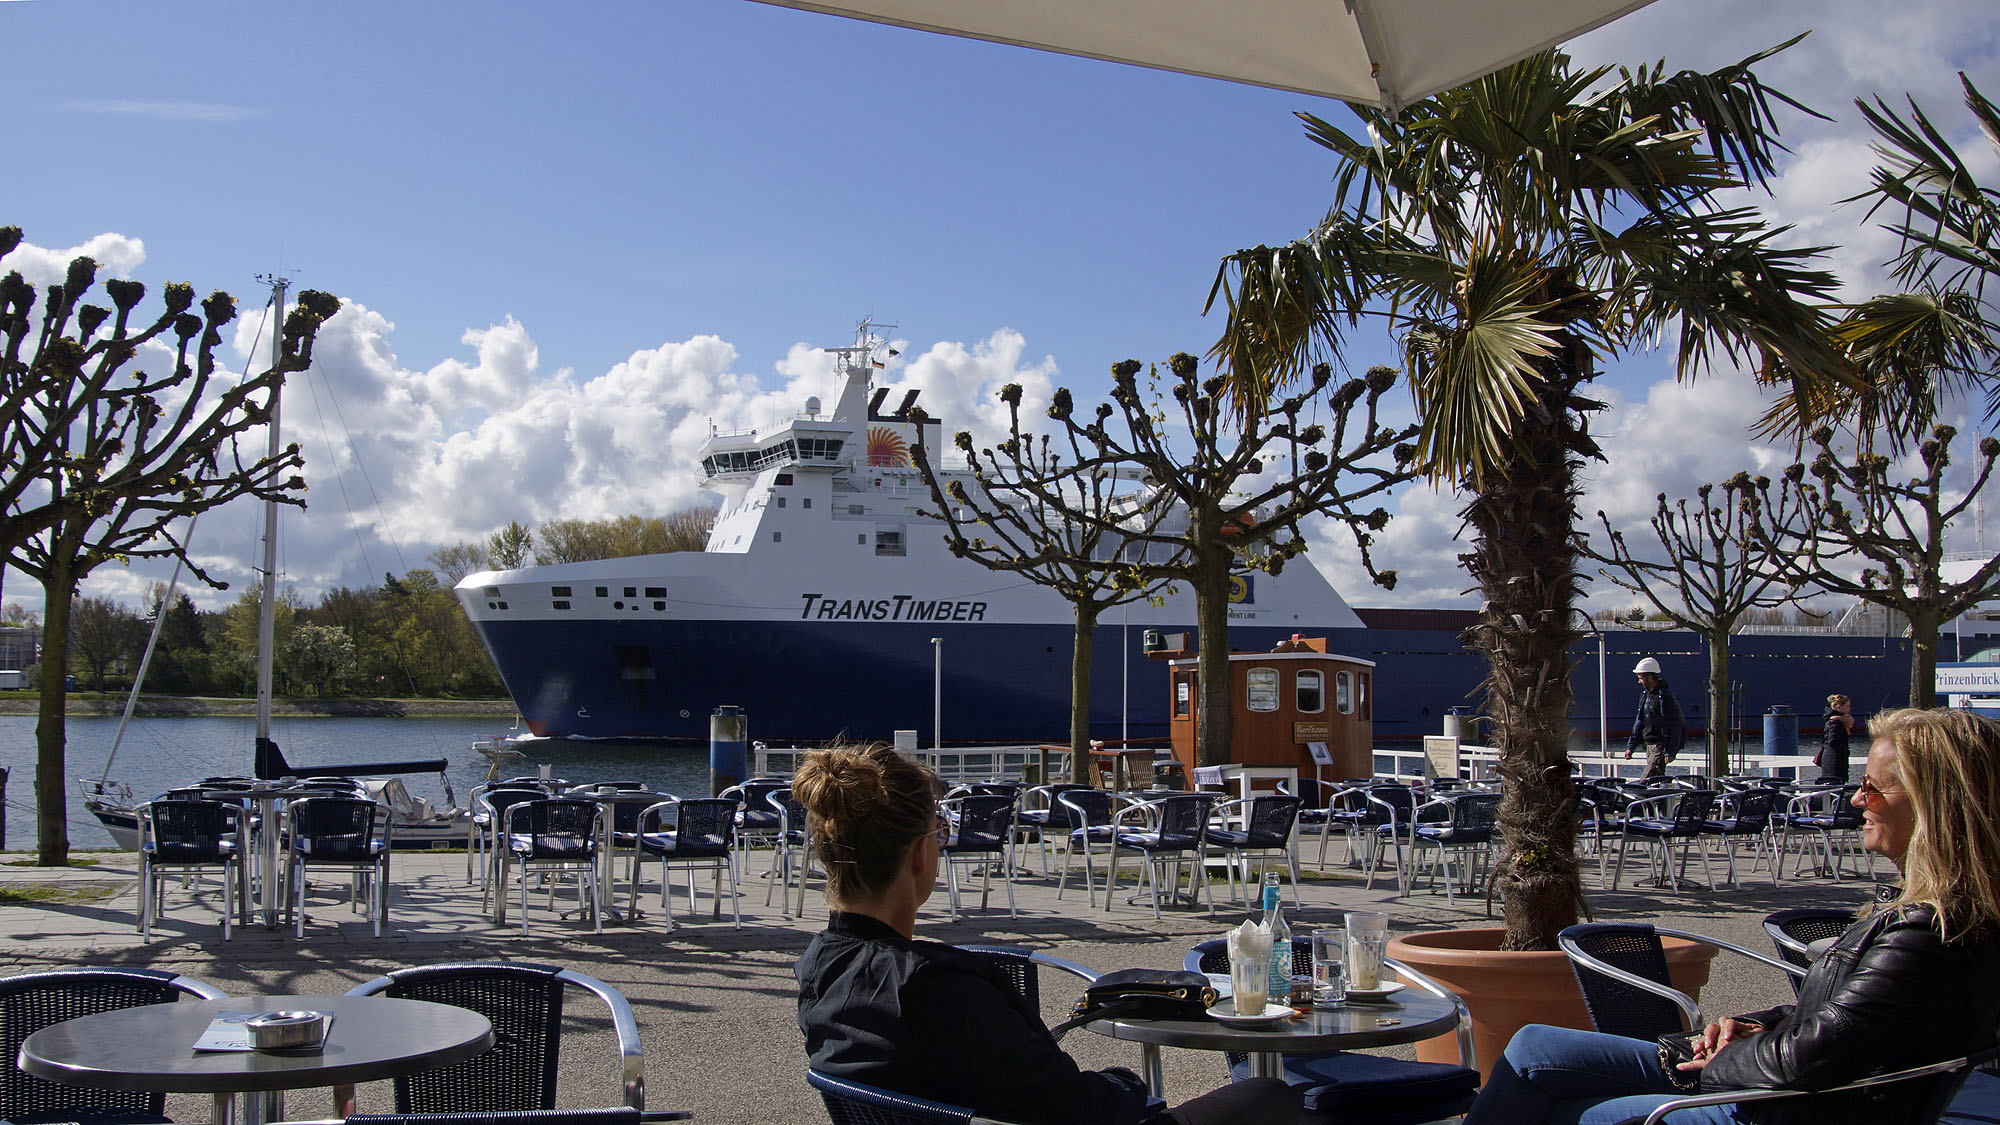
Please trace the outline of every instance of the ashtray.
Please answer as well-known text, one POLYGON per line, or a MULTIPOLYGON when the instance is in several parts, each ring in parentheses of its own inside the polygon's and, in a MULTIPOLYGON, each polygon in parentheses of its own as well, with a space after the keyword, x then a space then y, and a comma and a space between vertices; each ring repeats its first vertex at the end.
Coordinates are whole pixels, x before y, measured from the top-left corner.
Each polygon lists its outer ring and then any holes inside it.
POLYGON ((245 1022, 253 1046, 258 1049, 281 1049, 311 1047, 320 1044, 324 1035, 326 1020, 322 1013, 315 1011, 274 1011, 257 1016, 245 1022))

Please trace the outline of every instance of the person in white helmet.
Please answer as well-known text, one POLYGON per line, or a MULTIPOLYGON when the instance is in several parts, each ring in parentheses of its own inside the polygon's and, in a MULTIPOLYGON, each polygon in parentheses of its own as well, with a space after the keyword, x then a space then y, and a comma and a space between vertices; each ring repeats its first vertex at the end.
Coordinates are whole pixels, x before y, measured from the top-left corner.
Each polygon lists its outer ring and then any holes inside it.
POLYGON ((1684 746, 1685 730, 1683 713, 1656 660, 1649 657, 1640 660, 1634 669, 1641 692, 1635 722, 1628 740, 1627 759, 1631 759, 1642 744, 1648 748, 1647 768, 1643 777, 1647 779, 1665 777, 1667 766, 1684 746))

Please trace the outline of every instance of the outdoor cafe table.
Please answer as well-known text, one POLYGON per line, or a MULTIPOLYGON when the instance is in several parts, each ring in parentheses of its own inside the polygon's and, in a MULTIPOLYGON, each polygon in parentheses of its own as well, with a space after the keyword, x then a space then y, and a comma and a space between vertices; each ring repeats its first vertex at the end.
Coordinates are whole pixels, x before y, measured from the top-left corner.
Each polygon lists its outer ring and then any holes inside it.
MULTIPOLYGON (((255 891, 255 904, 249 894, 238 894, 240 921, 248 926, 254 914, 261 914, 264 929, 276 929, 277 917, 283 905, 280 899, 282 880, 278 844, 279 840, 278 811, 280 802, 288 798, 327 792, 292 780, 261 780, 249 785, 203 790, 202 797, 254 808, 258 823, 254 851, 245 845, 239 852, 245 861, 238 874, 255 891)), ((243 818, 240 840, 249 841, 249 819, 243 818)))
MULTIPOLYGON (((450 1005, 382 997, 267 995, 157 1004, 93 1014, 53 1024, 26 1037, 16 1063, 26 1073, 57 1083, 99 1089, 213 1094, 215 1125, 258 1125, 283 1119, 283 1090, 344 1086, 427 1071, 483 1053, 493 1045, 491 1025, 483 1015, 450 1005), (332 1023, 322 1049, 307 1051, 196 1051, 191 1047, 218 1013, 313 1010, 331 1013, 332 1023), (246 1095, 243 1116, 238 1117, 235 1095, 246 1095)), ((336 1115, 351 1113, 351 1106, 336 1105, 336 1115)))
POLYGON ((1353 1000, 1332 1008, 1307 1007, 1299 1017, 1256 1026, 1234 1026, 1211 1019, 1107 1019, 1084 1025, 1094 1033, 1141 1044, 1141 1070, 1150 1096, 1163 1097, 1164 1084, 1160 1048, 1166 1046, 1248 1054, 1252 1076, 1283 1077, 1284 1054, 1311 1054, 1414 1042, 1451 1033, 1458 1022, 1454 1004, 1416 987, 1407 987, 1386 999, 1365 1001, 1353 1000))

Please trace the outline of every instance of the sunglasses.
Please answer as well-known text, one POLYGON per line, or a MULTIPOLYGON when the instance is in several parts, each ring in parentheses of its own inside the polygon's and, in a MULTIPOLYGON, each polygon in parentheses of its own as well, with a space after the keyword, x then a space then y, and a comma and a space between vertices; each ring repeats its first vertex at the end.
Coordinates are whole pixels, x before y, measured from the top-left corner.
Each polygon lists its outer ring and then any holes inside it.
POLYGON ((1857 795, 1865 800, 1879 797, 1883 798, 1903 792, 1901 788, 1884 788, 1865 774, 1861 778, 1857 791, 1857 795))
POLYGON ((938 808, 935 812, 936 823, 935 828, 935 838, 940 847, 949 844, 951 837, 951 827, 950 822, 944 810, 938 808))

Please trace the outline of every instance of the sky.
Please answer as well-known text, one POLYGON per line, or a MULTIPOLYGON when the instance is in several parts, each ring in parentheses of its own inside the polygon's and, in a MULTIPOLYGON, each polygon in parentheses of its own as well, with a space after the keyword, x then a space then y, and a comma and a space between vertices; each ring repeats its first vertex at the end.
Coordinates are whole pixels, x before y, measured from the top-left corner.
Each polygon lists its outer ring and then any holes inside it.
MULTIPOLYGON (((697 451, 710 430, 770 425, 835 387, 825 347, 845 345, 863 317, 898 326, 885 386, 916 389, 947 428, 999 436, 999 387, 1021 382, 1032 404, 1065 385, 1084 403, 1103 399, 1114 361, 1208 350, 1221 326, 1202 309, 1224 254, 1301 235, 1330 202, 1331 156, 1304 139, 1295 111, 1354 122, 1338 102, 728 0, 263 3, 0 0, 0 38, 9 43, 10 110, 0 117, 0 223, 22 226, 28 243, 0 263, 41 286, 88 253, 108 276, 232 291, 243 307, 228 357, 241 371, 262 327, 260 274, 278 272, 346 302, 320 333, 315 370, 288 387, 284 423, 307 457, 308 510, 284 513, 280 579, 310 604, 328 587, 370 585, 507 523, 669 512, 699 504, 697 451)), ((1906 0, 1891 13, 1873 0, 1662 0, 1569 45, 1579 62, 1713 69, 1810 29, 1806 41, 1758 67, 1761 78, 1833 119, 1782 112, 1785 170, 1760 207, 1828 255, 1853 298, 1885 290, 1894 240, 1845 198, 1865 189, 1873 157, 1855 98, 1918 99, 1990 186, 2000 169, 1962 107, 1956 72, 2000 97, 2000 8, 1966 0, 1906 0)), ((1764 403, 1747 374, 1720 369, 1680 384, 1658 354, 1614 362, 1595 388, 1612 407, 1593 426, 1609 452, 1581 506, 1626 528, 1644 525, 1656 496, 1790 460, 1746 429, 1764 403)), ((1310 556, 1356 606, 1465 606, 1457 496, 1414 485, 1399 494, 1376 554, 1402 576, 1393 593, 1372 587, 1341 540, 1316 533, 1310 556)), ((189 590, 204 607, 229 601, 251 582, 258 516, 232 507, 204 517, 192 553, 233 590, 189 590)), ((82 591, 137 607, 164 566, 100 567, 82 591)), ((0 597, 38 611, 40 589, 9 569, 0 597)), ((1363 330, 1352 363, 1392 360, 1393 341, 1363 330)), ((1958 530, 1958 549, 1984 547, 1977 527, 1958 530)), ((1601 581, 1594 605, 1631 601, 1601 581)))

